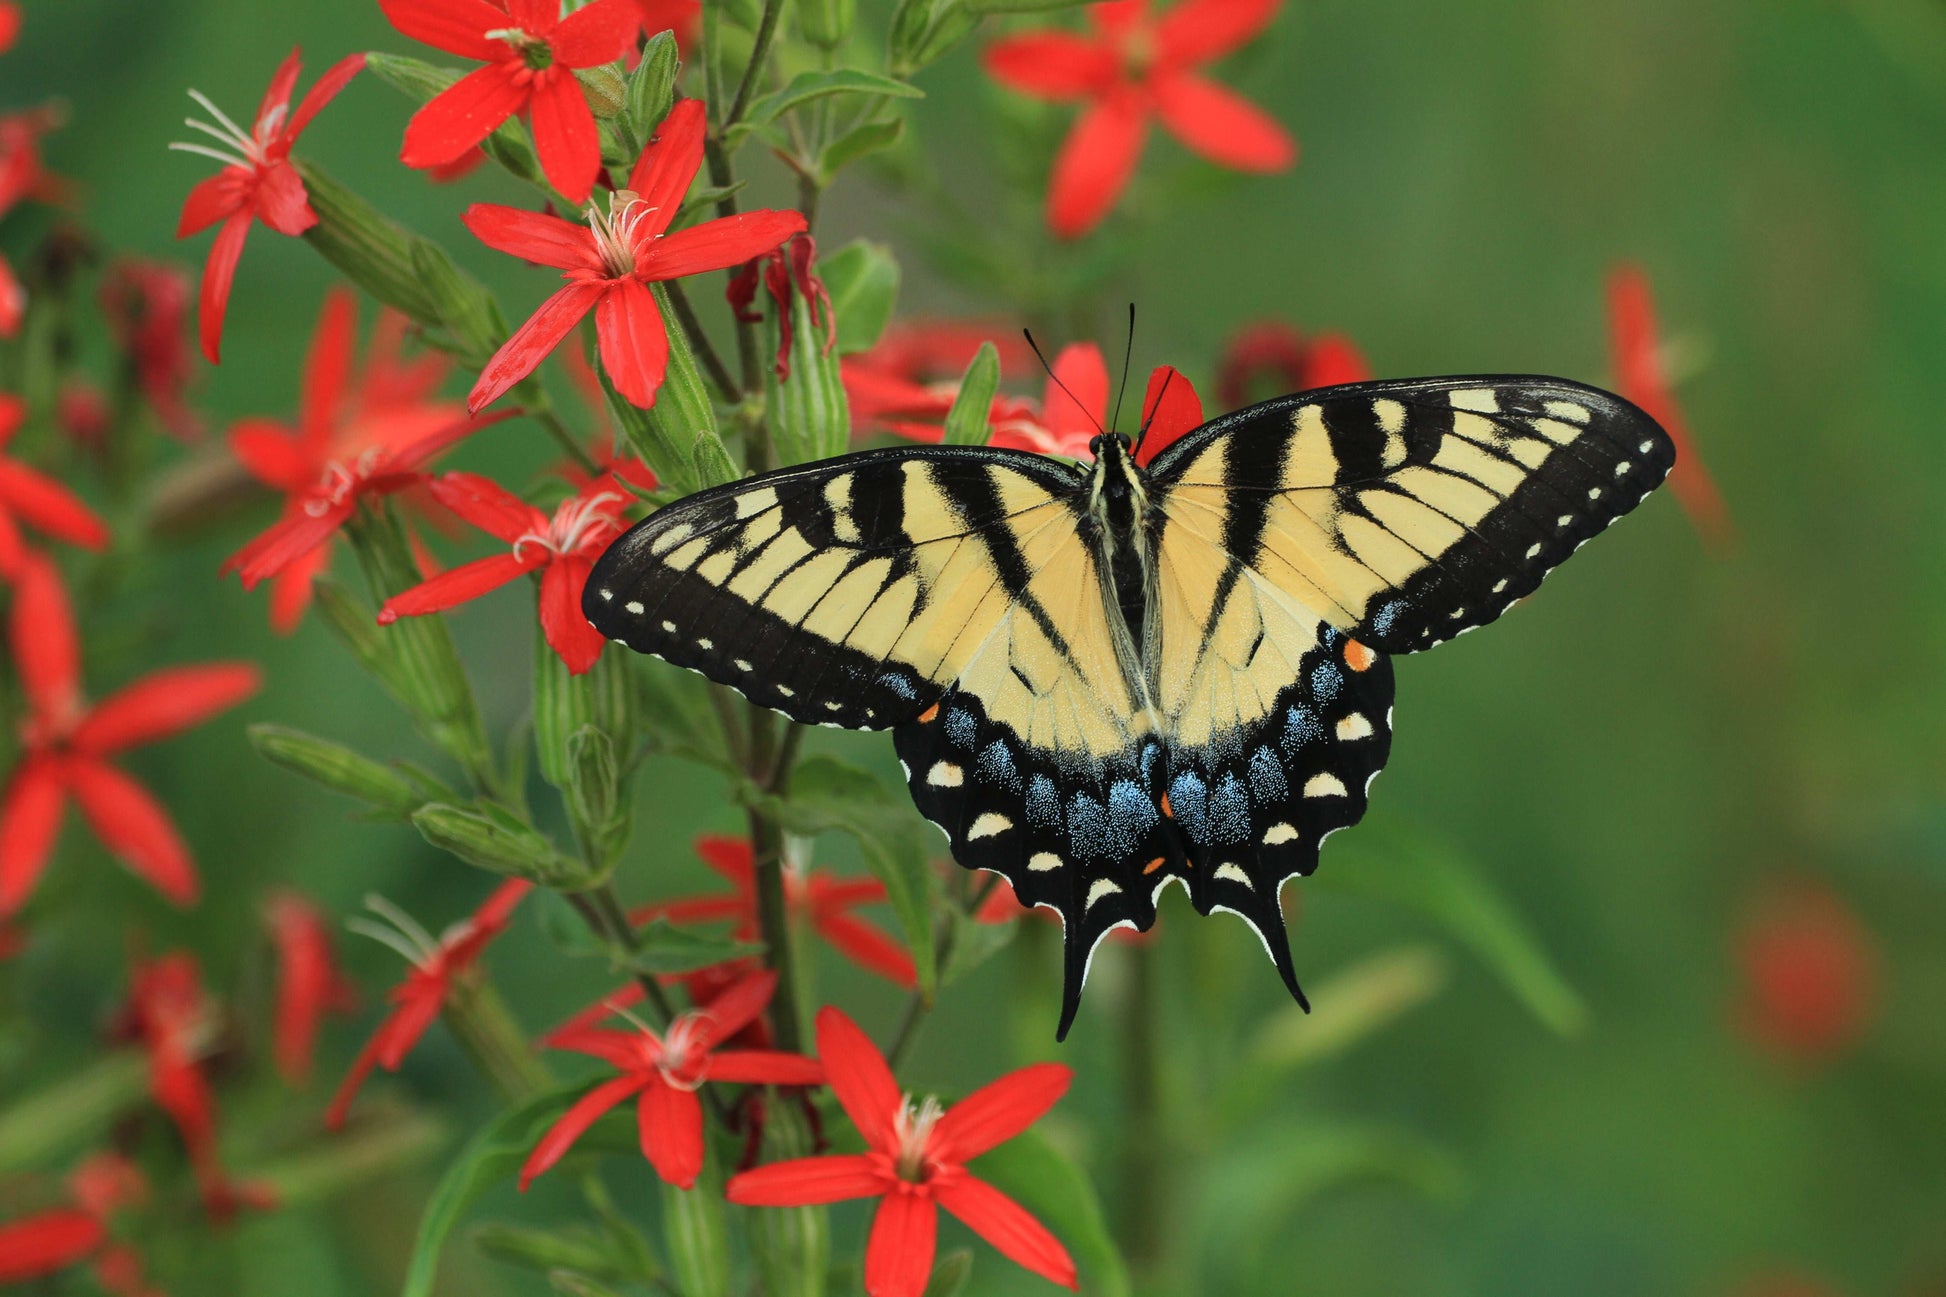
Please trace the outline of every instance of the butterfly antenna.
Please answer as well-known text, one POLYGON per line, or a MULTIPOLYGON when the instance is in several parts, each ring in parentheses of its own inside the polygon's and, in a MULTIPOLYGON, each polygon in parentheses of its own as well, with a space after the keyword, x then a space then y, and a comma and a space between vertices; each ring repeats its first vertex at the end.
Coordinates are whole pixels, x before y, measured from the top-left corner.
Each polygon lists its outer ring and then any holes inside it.
POLYGON ((1171 365, 1164 376, 1163 383, 1157 393, 1155 403, 1148 411, 1140 427, 1131 452, 1131 456, 1138 456, 1154 420, 1158 415, 1169 386, 1180 373, 1171 365))
POLYGON ((1096 427, 1098 431, 1105 435, 1106 430, 1102 428, 1099 418, 1082 403, 1059 377, 1034 338, 1030 330, 1023 329, 1023 336, 1050 379, 1096 427))
POLYGON ((1128 322, 1123 371, 1109 427, 1113 429, 1119 426, 1119 415, 1126 389, 1132 357, 1132 346, 1135 323, 1135 304, 1131 301, 1128 307, 1128 322))

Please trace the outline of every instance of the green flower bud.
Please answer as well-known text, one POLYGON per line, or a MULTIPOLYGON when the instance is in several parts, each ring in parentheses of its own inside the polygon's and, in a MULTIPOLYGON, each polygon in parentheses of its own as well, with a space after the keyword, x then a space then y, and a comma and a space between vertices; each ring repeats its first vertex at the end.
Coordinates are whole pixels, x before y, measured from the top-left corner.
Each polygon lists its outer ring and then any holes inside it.
POLYGON ((619 64, 607 64, 590 68, 576 69, 575 75, 583 89, 590 109, 598 119, 613 119, 623 112, 629 93, 629 81, 622 76, 619 64))
POLYGON ((855 0, 798 0, 796 7, 800 31, 807 42, 827 50, 835 50, 848 40, 855 15, 855 0))
POLYGON ((363 290, 427 328, 438 328, 442 322, 439 310, 419 278, 412 259, 412 235, 352 191, 344 187, 312 163, 300 160, 296 162, 318 222, 302 235, 321 255, 363 290))
POLYGON ((685 1191, 660 1181, 666 1248, 677 1287, 685 1297, 727 1297, 730 1290, 730 1251, 721 1179, 711 1155, 694 1188, 685 1191))
POLYGON ((622 119, 636 140, 646 143, 673 105, 676 82, 681 69, 674 33, 665 31, 655 35, 645 45, 638 65, 628 84, 627 97, 622 119))
MULTIPOLYGON (((830 1259, 831 1241, 827 1208, 820 1206, 762 1208, 747 1215, 747 1225, 766 1294, 770 1297, 822 1297, 830 1259)), ((811 1129, 796 1098, 771 1094, 766 1102, 762 1160, 766 1163, 810 1156, 814 1151, 811 1129)))
POLYGON ((359 754, 348 747, 290 728, 269 724, 250 725, 247 735, 258 752, 274 764, 365 802, 394 818, 405 818, 425 802, 431 792, 400 770, 359 754))
POLYGON ((491 872, 524 879, 558 890, 581 890, 594 882, 580 864, 559 854, 545 837, 501 808, 486 802, 473 809, 445 803, 429 803, 410 815, 411 823, 429 843, 475 866, 491 872))
POLYGON ((895 77, 904 78, 936 61, 947 53, 978 24, 980 16, 959 0, 900 0, 894 14, 889 41, 889 72, 895 77))

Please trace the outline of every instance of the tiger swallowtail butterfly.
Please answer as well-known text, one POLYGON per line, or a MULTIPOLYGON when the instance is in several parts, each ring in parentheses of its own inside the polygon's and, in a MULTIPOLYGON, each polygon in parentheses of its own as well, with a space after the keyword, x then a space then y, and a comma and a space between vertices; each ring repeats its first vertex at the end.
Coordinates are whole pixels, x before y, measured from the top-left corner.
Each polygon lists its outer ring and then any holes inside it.
POLYGON ((932 446, 870 450, 756 476, 675 501, 621 536, 592 569, 583 611, 605 637, 695 671, 797 721, 892 732, 916 807, 945 833, 961 866, 1004 874, 1023 903, 1056 910, 1065 926, 1061 1039, 1072 1024, 1094 947, 1114 927, 1150 928, 1164 887, 1181 882, 1198 912, 1230 911, 1250 923, 1301 1005, 1278 895, 1284 880, 1313 872, 1326 836, 1359 820, 1391 744, 1392 656, 1419 651, 1495 619, 1570 554, 1645 498, 1674 464, 1673 443, 1649 416, 1615 395, 1561 379, 1511 376, 1379 381, 1319 389, 1260 403, 1201 425, 1140 466, 1125 435, 1096 437, 1090 465, 1002 448, 932 446))

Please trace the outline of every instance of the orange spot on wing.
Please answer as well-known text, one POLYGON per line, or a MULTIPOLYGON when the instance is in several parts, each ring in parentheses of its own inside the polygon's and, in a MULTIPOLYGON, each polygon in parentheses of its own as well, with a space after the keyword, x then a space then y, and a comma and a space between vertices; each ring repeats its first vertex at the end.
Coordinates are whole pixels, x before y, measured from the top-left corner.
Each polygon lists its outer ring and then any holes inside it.
POLYGON ((1370 668, 1377 656, 1373 650, 1356 640, 1347 640, 1344 651, 1345 662, 1353 671, 1362 672, 1370 668))
POLYGON ((1159 807, 1162 813, 1166 817, 1173 818, 1173 811, 1168 794, 1165 791, 1159 800, 1159 807))
POLYGON ((1146 864, 1143 869, 1143 874, 1147 875, 1151 874, 1162 867, 1165 863, 1165 858, 1161 857, 1157 857, 1146 864))
POLYGON ((938 703, 935 703, 918 716, 917 722, 923 724, 929 723, 937 717, 940 708, 938 703))

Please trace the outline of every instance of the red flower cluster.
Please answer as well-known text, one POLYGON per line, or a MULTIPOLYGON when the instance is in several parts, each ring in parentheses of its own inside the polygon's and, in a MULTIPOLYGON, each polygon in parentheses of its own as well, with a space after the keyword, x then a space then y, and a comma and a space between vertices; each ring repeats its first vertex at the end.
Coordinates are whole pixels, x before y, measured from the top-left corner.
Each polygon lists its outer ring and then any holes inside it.
POLYGON ((1275 16, 1281 0, 1185 0, 1160 16, 1150 14, 1148 0, 1108 0, 1088 7, 1092 36, 1049 30, 1005 38, 986 49, 986 68, 995 79, 1018 92, 1056 101, 1083 100, 1087 105, 1055 159, 1046 208, 1048 225, 1059 237, 1078 238, 1095 228, 1124 192, 1140 158, 1150 120, 1157 120, 1191 150, 1220 165, 1251 172, 1280 172, 1296 162, 1296 144, 1281 125, 1250 103, 1200 74, 1200 68, 1254 40, 1275 16))
MULTIPOLYGON (((0 116, 0 218, 4 218, 13 207, 27 198, 47 203, 59 201, 66 187, 43 167, 39 149, 39 137, 59 124, 59 113, 45 108, 0 116)), ((10 338, 17 332, 26 307, 25 291, 6 259, 0 256, 0 338, 10 338)))
POLYGON ((85 1159, 67 1178, 68 1205, 47 1209, 0 1225, 0 1284, 20 1283, 50 1275, 91 1260, 95 1284, 112 1297, 161 1297, 158 1291, 143 1281, 141 1260, 129 1246, 112 1241, 110 1230, 114 1215, 123 1207, 139 1203, 148 1197, 148 1185, 136 1167, 118 1154, 100 1153, 85 1159))
MULTIPOLYGON (((994 343, 1003 372, 1032 365, 1032 352, 1013 330, 976 323, 928 321, 893 324, 871 350, 841 359, 841 376, 857 437, 881 431, 924 441, 938 441, 942 435, 940 424, 957 398, 960 377, 983 343, 994 343)), ((997 394, 990 409, 989 424, 1032 416, 1033 404, 1018 397, 997 394)))
POLYGON ((1826 886, 1803 880, 1773 883, 1752 900, 1739 923, 1733 950, 1740 981, 1733 1019, 1750 1041, 1787 1062, 1807 1066, 1829 1061, 1856 1043, 1868 1025, 1878 997, 1878 961, 1871 933, 1846 903, 1826 886))
POLYGON ((1369 365, 1355 344, 1342 335, 1329 333, 1308 337, 1282 321, 1263 321, 1247 325, 1233 334, 1223 350, 1216 386, 1225 408, 1235 409, 1255 401, 1337 384, 1363 382, 1373 377, 1369 365))

